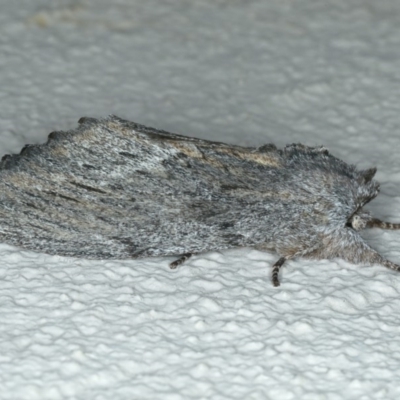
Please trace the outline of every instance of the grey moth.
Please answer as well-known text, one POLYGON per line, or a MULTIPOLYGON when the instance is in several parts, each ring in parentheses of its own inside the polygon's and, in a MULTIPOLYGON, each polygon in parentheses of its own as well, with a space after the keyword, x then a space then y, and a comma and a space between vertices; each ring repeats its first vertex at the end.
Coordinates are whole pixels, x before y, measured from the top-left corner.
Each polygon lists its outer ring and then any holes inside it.
POLYGON ((339 257, 356 264, 380 264, 398 271, 400 267, 382 257, 361 238, 358 231, 365 228, 400 229, 400 224, 387 223, 372 217, 363 207, 378 195, 379 185, 373 178, 377 169, 359 170, 333 156, 324 148, 293 144, 281 149, 269 144, 256 148, 238 146, 188 137, 150 128, 112 116, 104 119, 81 118, 77 130, 50 133, 46 144, 25 146, 19 155, 4 155, 0 167, 0 242, 44 253, 91 259, 132 259, 155 256, 174 256, 178 259, 169 265, 173 269, 196 253, 240 247, 249 247, 278 253, 278 260, 272 268, 272 283, 279 286, 278 273, 285 260, 301 257, 312 259, 327 259, 339 257))

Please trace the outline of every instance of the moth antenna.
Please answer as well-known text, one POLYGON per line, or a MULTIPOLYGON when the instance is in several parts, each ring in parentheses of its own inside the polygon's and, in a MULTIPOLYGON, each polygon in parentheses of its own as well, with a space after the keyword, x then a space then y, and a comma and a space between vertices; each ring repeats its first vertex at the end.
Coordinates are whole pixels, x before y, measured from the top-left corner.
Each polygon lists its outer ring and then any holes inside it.
POLYGON ((394 223, 382 221, 378 219, 374 218, 367 222, 366 228, 376 228, 392 230, 400 229, 400 223, 394 223))
POLYGON ((273 266, 272 273, 272 280, 273 286, 277 287, 280 286, 279 277, 278 277, 280 269, 286 260, 286 258, 285 257, 281 257, 273 266))
POLYGON ((170 269, 175 269, 180 265, 181 265, 186 261, 192 256, 192 253, 185 253, 187 254, 183 254, 180 258, 169 264, 170 269))

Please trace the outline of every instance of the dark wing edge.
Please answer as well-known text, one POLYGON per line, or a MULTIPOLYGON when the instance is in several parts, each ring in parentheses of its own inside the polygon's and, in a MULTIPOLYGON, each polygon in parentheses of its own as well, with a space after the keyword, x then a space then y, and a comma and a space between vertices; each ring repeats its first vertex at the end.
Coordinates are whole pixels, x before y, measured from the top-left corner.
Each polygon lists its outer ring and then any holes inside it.
POLYGON ((252 150, 256 149, 252 147, 246 147, 228 144, 226 143, 215 141, 197 138, 169 132, 150 127, 126 120, 114 115, 109 115, 109 117, 100 121, 109 121, 118 123, 124 127, 146 135, 150 138, 156 140, 176 141, 180 141, 187 142, 204 146, 215 147, 226 147, 252 150))
POLYGON ((128 131, 132 131, 146 136, 151 140, 166 142, 184 143, 196 145, 205 148, 226 150, 230 149, 235 150, 243 155, 248 154, 255 154, 274 152, 280 153, 282 151, 277 149, 275 145, 271 144, 264 145, 257 148, 253 147, 246 147, 192 137, 190 137, 157 129, 126 120, 114 115, 110 115, 106 118, 101 118, 83 117, 79 119, 77 128, 72 130, 64 131, 56 131, 49 133, 47 142, 40 144, 28 144, 24 145, 19 154, 5 154, 0 161, 0 170, 8 170, 17 168, 21 161, 26 157, 32 158, 38 152, 42 152, 45 146, 56 143, 60 143, 64 140, 76 135, 84 134, 88 129, 92 129, 96 125, 104 126, 112 131, 114 129, 118 129, 118 126, 128 131))

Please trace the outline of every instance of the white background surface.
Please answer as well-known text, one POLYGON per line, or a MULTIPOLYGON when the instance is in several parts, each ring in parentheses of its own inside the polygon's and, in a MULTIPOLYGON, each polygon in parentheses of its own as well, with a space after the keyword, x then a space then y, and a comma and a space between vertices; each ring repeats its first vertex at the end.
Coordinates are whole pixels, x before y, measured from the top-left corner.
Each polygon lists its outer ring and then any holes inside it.
MULTIPOLYGON (((196 0, 141 1, 119 0, 0 0, 0 153, 18 152, 23 144, 44 142, 49 131, 72 129, 81 116, 101 117, 111 114, 173 132, 242 145, 301 142, 308 145, 326 145, 334 155, 363 168, 377 165, 382 194, 368 207, 378 217, 393 221, 400 220, 400 131, 400 4, 397 0, 282 1, 196 0)), ((341 260, 291 261, 281 271, 281 288, 272 288, 269 271, 277 255, 242 249, 198 255, 175 271, 169 271, 167 258, 132 261, 88 261, 49 256, 0 245, 0 400, 107 399, 398 399, 400 395, 400 275, 383 267, 352 266, 341 260)), ((372 230, 364 235, 372 245, 392 261, 400 262, 400 233, 372 230)))

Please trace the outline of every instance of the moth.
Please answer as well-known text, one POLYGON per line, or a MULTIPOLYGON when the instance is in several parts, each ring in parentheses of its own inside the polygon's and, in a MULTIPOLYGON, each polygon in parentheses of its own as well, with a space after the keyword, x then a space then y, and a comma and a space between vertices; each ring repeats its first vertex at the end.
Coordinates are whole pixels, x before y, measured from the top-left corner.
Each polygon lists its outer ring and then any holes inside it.
POLYGON ((360 171, 330 154, 326 148, 292 144, 280 149, 271 143, 257 148, 244 147, 189 137, 158 130, 110 116, 104 119, 81 118, 77 130, 51 132, 45 145, 26 145, 18 155, 3 156, 0 166, 0 242, 50 254, 91 259, 132 259, 156 256, 176 256, 170 267, 175 268, 196 253, 240 247, 251 247, 264 251, 275 251, 279 257, 272 269, 273 286, 279 286, 278 272, 285 261, 299 257, 314 259, 341 258, 355 264, 379 264, 397 271, 400 267, 380 255, 363 240, 358 231, 365 228, 400 229, 400 224, 379 221, 362 208, 378 195, 380 185, 373 179, 377 168, 360 171))

